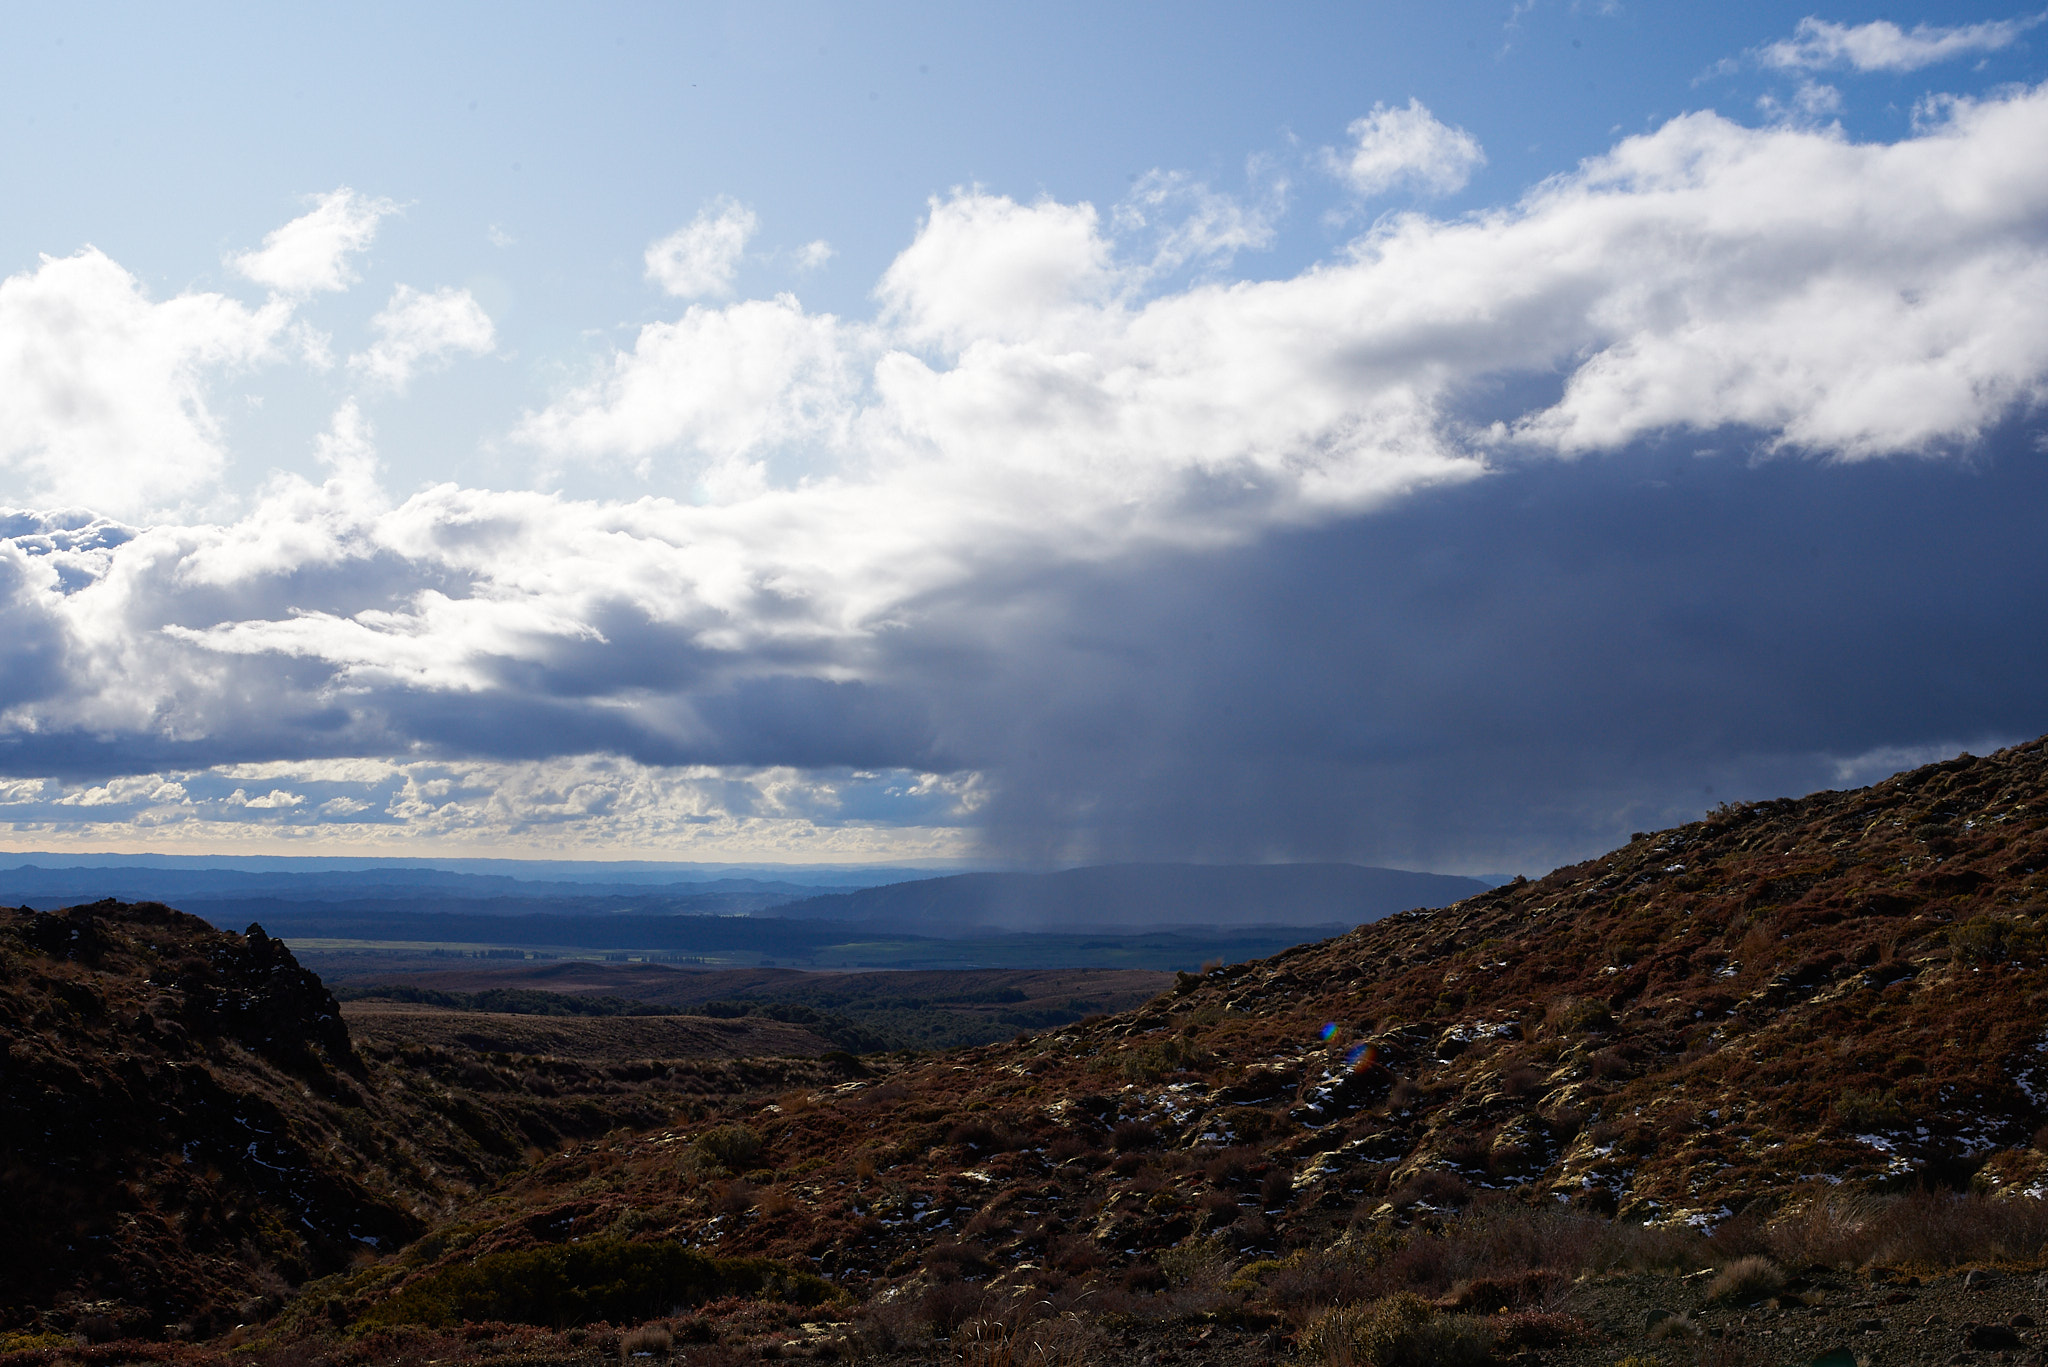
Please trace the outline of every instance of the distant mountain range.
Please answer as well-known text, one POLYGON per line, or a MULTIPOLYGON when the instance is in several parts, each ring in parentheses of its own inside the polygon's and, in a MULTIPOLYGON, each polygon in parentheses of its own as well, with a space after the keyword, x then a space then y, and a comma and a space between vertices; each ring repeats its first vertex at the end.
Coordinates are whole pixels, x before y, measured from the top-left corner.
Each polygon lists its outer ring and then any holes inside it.
MULTIPOLYGON (((256 869, 115 864, 47 866, 29 863, 0 870, 0 903, 29 905, 42 909, 111 897, 126 901, 159 901, 196 911, 200 904, 256 899, 317 903, 377 901, 503 905, 523 902, 594 913, 622 910, 660 914, 741 915, 845 886, 844 876, 821 870, 814 882, 737 876, 650 881, 644 876, 563 877, 551 866, 551 877, 518 877, 500 873, 471 873, 408 865, 345 869, 256 869)), ((920 876, 914 869, 878 870, 888 882, 920 876)))
POLYGON ((1103 865, 1046 873, 969 873, 814 896, 772 908, 768 914, 791 919, 849 921, 871 929, 949 938, 992 933, 1053 932, 1265 925, 1351 927, 1406 909, 1441 907, 1486 891, 1494 884, 1474 878, 1344 864, 1215 865, 1156 863, 1103 865))
POLYGON ((957 867, 813 863, 732 864, 691 861, 526 859, 299 855, 194 855, 154 853, 19 851, 0 854, 0 877, 18 867, 37 866, 47 872, 70 870, 179 871, 206 874, 238 873, 320 877, 359 874, 421 882, 419 875, 460 875, 490 887, 495 879, 527 888, 557 883, 606 889, 696 884, 733 879, 788 883, 812 888, 842 888, 878 885, 963 870, 957 867))
MULTIPOLYGON (((584 944, 584 933, 558 938, 579 918, 638 921, 636 948, 674 938, 646 934, 655 918, 750 917, 856 925, 863 931, 949 939, 984 935, 1241 927, 1350 927, 1403 909, 1449 905, 1494 885, 1479 879, 1343 864, 1119 864, 1043 873, 985 872, 937 876, 915 869, 817 870, 817 882, 800 866, 782 866, 780 878, 699 874, 686 868, 619 868, 610 865, 536 864, 527 878, 502 869, 464 871, 426 865, 271 859, 210 864, 198 860, 68 863, 49 855, 0 871, 0 903, 46 910, 106 899, 170 904, 224 926, 292 925, 298 934, 359 936, 373 922, 380 938, 486 939, 513 932, 484 921, 557 920, 549 943, 584 944), (889 879, 880 886, 845 886, 862 877, 889 879)), ((521 943, 539 931, 537 924, 512 936, 521 943)))

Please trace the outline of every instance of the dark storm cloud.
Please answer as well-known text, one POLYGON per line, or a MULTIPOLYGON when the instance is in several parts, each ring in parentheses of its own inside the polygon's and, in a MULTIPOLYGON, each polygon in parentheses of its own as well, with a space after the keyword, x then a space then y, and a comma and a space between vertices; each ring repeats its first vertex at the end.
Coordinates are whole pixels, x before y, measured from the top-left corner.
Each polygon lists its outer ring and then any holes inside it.
MULTIPOLYGON (((1917 461, 1849 467, 1663 452, 1521 469, 1366 517, 1232 551, 1069 572, 1035 585, 1031 627, 987 645, 991 667, 940 705, 961 751, 999 776, 984 827, 996 852, 1028 858, 1349 858, 1440 867, 1531 869, 1596 850, 1639 829, 1691 817, 1720 800, 1799 792, 1877 776, 1842 766, 1870 752, 2025 738, 2048 728, 2048 465, 2028 431, 2013 429, 1966 465, 1917 461)), ((964 635, 987 605, 950 617, 964 635)))

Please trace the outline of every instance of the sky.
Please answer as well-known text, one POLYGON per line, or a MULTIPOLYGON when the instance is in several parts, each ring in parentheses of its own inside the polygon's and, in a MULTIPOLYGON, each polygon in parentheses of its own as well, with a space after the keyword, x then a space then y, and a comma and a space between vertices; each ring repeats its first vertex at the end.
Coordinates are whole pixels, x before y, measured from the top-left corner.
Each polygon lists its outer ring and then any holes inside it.
POLYGON ((2048 732, 2048 15, 2027 9, 1512 0, 1468 4, 13 6, 0 64, 0 846, 9 849, 1043 866, 1118 860, 1346 860, 1455 873, 1535 873, 1730 802, 1840 787, 2048 732))

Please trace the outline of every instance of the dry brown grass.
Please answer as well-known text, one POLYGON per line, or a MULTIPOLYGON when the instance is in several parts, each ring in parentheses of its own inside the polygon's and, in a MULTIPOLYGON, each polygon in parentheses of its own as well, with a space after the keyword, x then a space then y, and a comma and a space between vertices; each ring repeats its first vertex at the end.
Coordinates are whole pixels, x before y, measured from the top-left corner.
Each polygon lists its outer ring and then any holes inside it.
POLYGON ((1787 1283, 1782 1267, 1769 1258, 1753 1255, 1737 1259, 1721 1270, 1708 1287, 1707 1294, 1709 1300, 1739 1303, 1753 1302, 1777 1294, 1787 1283))
POLYGON ((651 1324, 626 1332, 620 1339, 620 1355, 623 1360, 644 1356, 666 1358, 674 1349, 674 1336, 666 1325, 651 1324))
POLYGON ((1334 1367, 1481 1367, 1492 1358, 1496 1338, 1493 1326, 1483 1319, 1458 1313, 1439 1313, 1427 1301, 1410 1293, 1400 1293, 1365 1304, 1332 1308, 1313 1321, 1301 1336, 1301 1351, 1307 1359, 1334 1367))
POLYGON ((1771 1252, 1786 1263, 1816 1263, 1849 1269, 1880 1265, 1936 1270, 1974 1264, 2038 1262, 2048 1246, 2048 1204, 2038 1200, 1991 1197, 1983 1194, 1921 1191, 1894 1195, 1836 1191, 1772 1223, 1762 1234, 1771 1252))

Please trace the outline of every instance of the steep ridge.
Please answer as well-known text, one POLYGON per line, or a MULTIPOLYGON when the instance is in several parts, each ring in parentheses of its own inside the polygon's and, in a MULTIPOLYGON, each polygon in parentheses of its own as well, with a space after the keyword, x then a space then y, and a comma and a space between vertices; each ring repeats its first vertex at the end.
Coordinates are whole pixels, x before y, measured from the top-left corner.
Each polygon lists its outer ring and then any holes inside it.
POLYGON ((328 989, 258 926, 239 936, 160 905, 105 902, 48 913, 0 909, 0 1322, 0 1329, 53 1330, 99 1338, 203 1335, 274 1310, 294 1285, 413 1240, 454 1205, 550 1148, 612 1130, 664 1122, 706 1094, 724 1098, 839 1080, 843 1067, 811 1057, 737 1059, 695 1037, 733 1035, 757 1050, 815 1057, 833 1046, 792 1025, 663 1017, 682 1058, 587 1060, 475 1050, 457 1041, 371 1040, 356 1046, 328 989))
MULTIPOLYGON (((1327 1245, 1346 1231, 1432 1221, 1490 1191, 1682 1229, 1780 1217, 1830 1193, 1947 1186, 2023 1200, 2048 1189, 2044 917, 2048 917, 2048 745, 2039 742, 1904 773, 1869 789, 1734 806, 1535 881, 1518 881, 1436 911, 1410 911, 1272 958, 1195 975, 1136 1011, 622 1139, 581 1146, 538 1165, 464 1216, 444 1259, 623 1229, 717 1251, 791 1258, 867 1298, 951 1279, 1052 1287, 1150 1265, 1200 1237, 1234 1261, 1327 1245), (746 1172, 720 1167, 736 1125, 745 1128, 746 1172)), ((442 1264, 419 1257, 362 1274, 346 1291, 357 1311, 442 1264)))

